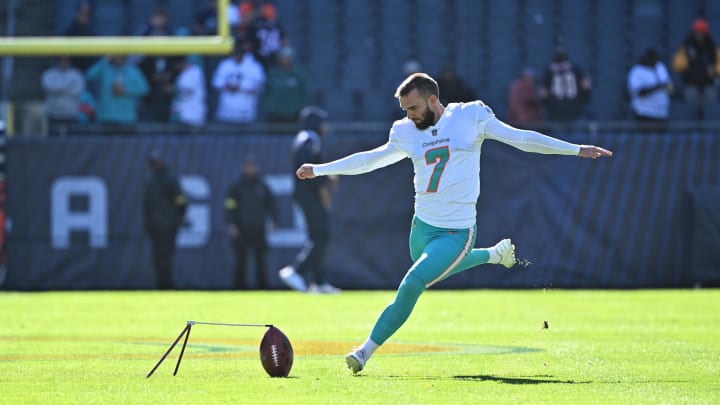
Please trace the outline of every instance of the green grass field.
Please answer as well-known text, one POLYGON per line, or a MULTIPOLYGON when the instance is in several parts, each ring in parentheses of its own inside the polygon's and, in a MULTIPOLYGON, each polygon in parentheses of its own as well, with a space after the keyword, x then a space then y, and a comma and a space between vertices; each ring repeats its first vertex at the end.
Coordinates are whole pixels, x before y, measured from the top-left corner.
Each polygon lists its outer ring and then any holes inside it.
POLYGON ((0 397, 5 404, 161 403, 165 404, 254 403, 296 403, 333 404, 350 403, 437 404, 506 403, 613 403, 618 404, 693 403, 720 403, 720 290, 577 291, 544 290, 520 291, 469 290, 425 292, 406 325, 382 347, 359 376, 352 376, 344 365, 344 353, 364 339, 378 314, 394 294, 390 292, 348 292, 335 296, 307 295, 289 292, 96 292, 0 293, 0 397), (181 347, 177 347, 149 380, 145 376, 189 321, 275 324, 289 336, 296 353, 291 378, 268 378, 259 361, 258 346, 264 329, 195 325, 177 377, 171 376, 181 347), (543 320, 549 320, 549 329, 542 329, 543 320))

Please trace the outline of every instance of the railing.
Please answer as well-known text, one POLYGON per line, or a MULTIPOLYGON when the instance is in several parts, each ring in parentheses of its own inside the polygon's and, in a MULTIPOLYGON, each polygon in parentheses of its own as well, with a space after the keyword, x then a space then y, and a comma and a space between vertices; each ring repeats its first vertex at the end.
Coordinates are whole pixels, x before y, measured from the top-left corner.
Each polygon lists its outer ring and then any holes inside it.
MULTIPOLYGON (((59 136, 147 135, 233 135, 256 134, 281 135, 295 134, 300 128, 299 124, 293 123, 271 123, 259 122, 248 124, 235 124, 209 123, 201 127, 191 127, 180 124, 150 123, 142 123, 123 125, 115 125, 94 123, 76 124, 66 124, 53 129, 59 136)), ((671 121, 661 125, 651 123, 628 121, 581 121, 569 123, 561 122, 547 122, 529 125, 515 125, 520 128, 535 130, 545 133, 574 132, 593 134, 602 131, 649 131, 656 132, 679 131, 720 131, 720 119, 710 121, 671 121)), ((380 121, 332 121, 328 123, 328 132, 338 135, 371 134, 387 134, 392 123, 380 121)), ((46 135, 41 133, 28 133, 16 132, 20 136, 41 136, 46 135)))

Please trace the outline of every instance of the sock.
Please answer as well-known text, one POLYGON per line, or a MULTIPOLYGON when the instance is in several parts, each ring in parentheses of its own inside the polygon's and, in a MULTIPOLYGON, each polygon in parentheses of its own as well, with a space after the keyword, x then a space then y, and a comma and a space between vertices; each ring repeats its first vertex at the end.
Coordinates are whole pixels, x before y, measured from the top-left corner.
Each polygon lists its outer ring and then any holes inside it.
POLYGON ((364 351, 366 356, 366 360, 370 358, 379 347, 379 345, 374 342, 371 338, 368 338, 360 347, 359 349, 364 351))
POLYGON ((489 258, 488 263, 492 263, 495 264, 500 263, 501 259, 500 255, 498 254, 496 249, 494 247, 487 249, 487 253, 488 252, 490 257, 489 258))

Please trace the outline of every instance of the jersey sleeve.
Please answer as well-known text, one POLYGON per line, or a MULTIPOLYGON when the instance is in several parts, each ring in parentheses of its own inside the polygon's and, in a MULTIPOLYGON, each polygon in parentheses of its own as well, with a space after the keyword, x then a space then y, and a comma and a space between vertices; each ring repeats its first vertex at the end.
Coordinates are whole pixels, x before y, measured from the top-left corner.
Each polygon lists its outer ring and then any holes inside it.
POLYGON ((314 174, 319 176, 326 175, 355 175, 369 172, 395 163, 406 157, 405 153, 395 146, 391 140, 385 144, 371 150, 356 153, 334 161, 322 164, 313 165, 313 170, 314 174))
POLYGON ((464 109, 470 109, 469 112, 473 118, 472 120, 475 132, 478 138, 481 138, 489 120, 495 117, 493 110, 483 102, 479 100, 476 100, 471 102, 462 104, 464 109))
POLYGON ((569 143, 534 131, 518 129, 508 125, 492 116, 486 123, 484 133, 486 139, 492 139, 512 146, 523 151, 544 154, 577 155, 580 151, 580 146, 575 144, 569 143))
POLYGON ((466 103, 464 104, 469 105, 475 108, 475 120, 477 123, 481 123, 495 116, 494 112, 488 105, 483 102, 479 100, 476 100, 470 103, 466 103))

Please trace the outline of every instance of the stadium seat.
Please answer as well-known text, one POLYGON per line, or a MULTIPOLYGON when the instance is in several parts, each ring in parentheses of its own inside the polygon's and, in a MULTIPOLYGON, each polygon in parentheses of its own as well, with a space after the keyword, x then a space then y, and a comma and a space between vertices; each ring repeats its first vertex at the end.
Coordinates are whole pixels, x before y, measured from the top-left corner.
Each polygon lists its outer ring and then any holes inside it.
POLYGON ((126 23, 128 15, 126 12, 127 11, 122 3, 114 2, 97 2, 95 5, 95 27, 97 34, 102 36, 125 35, 132 33, 126 23))
POLYGON ((672 100, 670 107, 670 119, 674 121, 691 121, 696 119, 695 113, 692 107, 683 100, 672 100))

